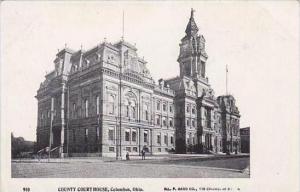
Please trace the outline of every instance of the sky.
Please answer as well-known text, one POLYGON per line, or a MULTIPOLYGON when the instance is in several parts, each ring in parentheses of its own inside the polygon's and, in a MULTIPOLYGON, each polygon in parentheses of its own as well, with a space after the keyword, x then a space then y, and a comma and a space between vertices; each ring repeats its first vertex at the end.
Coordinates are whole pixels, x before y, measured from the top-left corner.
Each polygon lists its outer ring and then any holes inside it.
MULTIPOLYGON (((104 38, 113 43, 119 41, 122 35, 122 11, 125 11, 124 24, 124 36, 126 41, 136 45, 139 56, 145 58, 148 67, 154 79, 167 78, 179 75, 179 65, 177 61, 179 50, 180 39, 185 36, 184 32, 189 19, 191 7, 195 9, 194 17, 199 29, 199 33, 205 36, 206 42, 206 51, 208 55, 207 66, 207 74, 209 81, 217 96, 225 93, 225 66, 228 65, 229 91, 235 98, 241 114, 240 127, 250 126, 253 134, 257 134, 259 138, 263 139, 259 132, 264 130, 264 135, 272 134, 272 129, 265 128, 274 125, 281 128, 294 127, 299 120, 287 121, 291 114, 298 114, 299 54, 299 17, 298 6, 292 1, 267 3, 258 1, 238 2, 233 1, 191 2, 104 2, 93 2, 83 3, 79 1, 70 3, 69 2, 3 2, 1 8, 1 129, 29 140, 36 140, 37 108, 36 92, 46 73, 54 69, 53 62, 58 49, 63 49, 66 43, 70 49, 79 50, 81 43, 84 49, 88 49, 102 42, 104 38)), ((286 134, 280 138, 289 138, 286 134)))

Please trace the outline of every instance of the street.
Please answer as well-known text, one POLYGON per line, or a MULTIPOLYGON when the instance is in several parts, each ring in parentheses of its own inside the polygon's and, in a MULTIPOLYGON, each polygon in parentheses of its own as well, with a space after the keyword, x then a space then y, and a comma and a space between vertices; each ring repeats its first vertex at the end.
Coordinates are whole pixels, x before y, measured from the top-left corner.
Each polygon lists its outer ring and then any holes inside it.
POLYGON ((65 160, 61 161, 41 162, 32 161, 26 162, 22 162, 12 161, 12 177, 15 178, 250 178, 249 174, 242 171, 249 165, 249 157, 237 157, 235 158, 207 159, 197 158, 186 159, 184 158, 172 159, 162 159, 142 160, 138 159, 127 161, 120 161, 95 159, 65 160))

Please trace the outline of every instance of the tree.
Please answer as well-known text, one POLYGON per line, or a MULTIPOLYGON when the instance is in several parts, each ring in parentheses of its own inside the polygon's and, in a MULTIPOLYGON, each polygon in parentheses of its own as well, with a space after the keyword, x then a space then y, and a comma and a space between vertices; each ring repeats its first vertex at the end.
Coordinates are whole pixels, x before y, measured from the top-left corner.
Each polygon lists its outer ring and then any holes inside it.
POLYGON ((13 133, 11 133, 11 157, 14 158, 20 157, 24 156, 25 153, 33 152, 34 148, 34 142, 30 141, 26 141, 23 137, 14 137, 13 133))

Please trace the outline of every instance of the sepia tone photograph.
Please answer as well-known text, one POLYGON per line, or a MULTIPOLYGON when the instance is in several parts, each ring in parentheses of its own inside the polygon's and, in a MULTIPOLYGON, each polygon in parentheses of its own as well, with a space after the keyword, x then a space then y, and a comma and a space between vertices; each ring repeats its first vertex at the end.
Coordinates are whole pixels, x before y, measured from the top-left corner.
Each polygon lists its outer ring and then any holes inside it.
MULTIPOLYGON (((258 1, 246 3, 225 1, 221 2, 145 2, 130 1, 118 2, 39 2, 7 3, 2 4, 1 37, 1 72, 2 76, 1 85, 1 133, 11 137, 1 141, 9 154, 5 154, 8 167, 5 175, 13 182, 23 179, 60 178, 68 179, 77 178, 93 178, 180 179, 231 179, 244 178, 243 184, 218 186, 210 188, 190 184, 184 187, 165 186, 158 191, 243 191, 255 177, 253 171, 266 164, 258 162, 257 157, 263 158, 261 150, 270 150, 268 141, 263 141, 261 136, 267 133, 272 135, 269 130, 263 133, 273 106, 275 102, 273 84, 278 72, 282 72, 282 78, 296 69, 288 66, 288 72, 280 68, 282 62, 291 63, 298 57, 295 51, 290 51, 282 61, 279 55, 274 54, 277 43, 281 44, 281 49, 296 50, 298 46, 295 41, 298 37, 295 18, 291 24, 285 22, 299 13, 297 7, 287 15, 273 20, 290 8, 292 4, 282 4, 283 7, 258 1), (269 67, 271 62, 275 67, 274 74, 269 67), (255 154, 254 161, 251 154, 255 154)), ((144 191, 143 185, 127 188, 103 189, 93 184, 94 188, 78 188, 62 185, 54 191, 144 191)), ((19 191, 36 191, 25 185, 19 191)), ((283 154, 288 153, 284 148, 278 148, 283 154)), ((283 116, 278 115, 271 117, 278 120, 283 116)), ((290 100, 296 100, 295 94, 290 100)))

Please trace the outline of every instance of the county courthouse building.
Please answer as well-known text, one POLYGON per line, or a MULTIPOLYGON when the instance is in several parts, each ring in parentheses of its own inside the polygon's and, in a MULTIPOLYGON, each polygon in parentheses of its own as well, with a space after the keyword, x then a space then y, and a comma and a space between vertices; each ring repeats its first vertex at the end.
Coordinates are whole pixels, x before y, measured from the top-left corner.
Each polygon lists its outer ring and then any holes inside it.
POLYGON ((216 97, 209 83, 206 71, 206 63, 208 56, 205 50, 205 38, 198 32, 198 28, 195 22, 192 9, 190 18, 185 31, 185 35, 181 40, 178 61, 180 69, 180 74, 174 78, 166 79, 160 79, 157 84, 154 82, 145 60, 137 55, 137 47, 123 40, 113 44, 105 41, 86 51, 82 50, 74 51, 66 47, 57 54, 54 61, 55 69, 46 75, 37 92, 38 108, 37 143, 38 149, 42 149, 50 145, 53 151, 57 150, 62 156, 119 156, 127 151, 131 154, 139 154, 143 149, 152 154, 157 154, 170 152, 185 153, 193 152, 202 153, 235 152, 240 151, 239 121, 240 115, 233 95, 225 95, 216 97))

